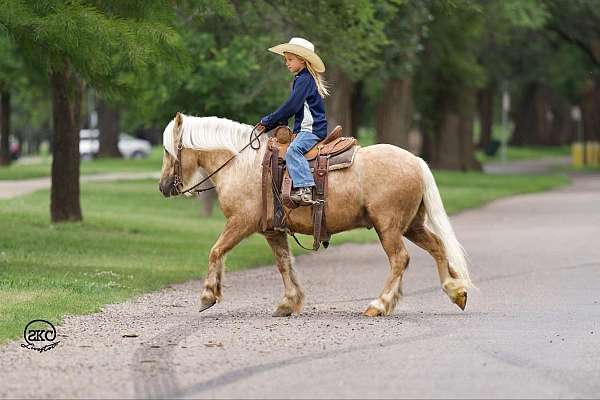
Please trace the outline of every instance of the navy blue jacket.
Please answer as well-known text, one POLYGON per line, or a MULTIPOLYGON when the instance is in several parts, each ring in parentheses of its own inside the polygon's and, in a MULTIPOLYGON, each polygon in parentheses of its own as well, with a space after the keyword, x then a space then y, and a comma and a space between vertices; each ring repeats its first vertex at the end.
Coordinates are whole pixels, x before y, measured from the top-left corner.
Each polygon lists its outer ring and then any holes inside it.
POLYGON ((269 130, 279 125, 287 125, 288 120, 291 116, 295 116, 294 133, 305 132, 310 132, 321 138, 325 138, 327 134, 327 123, 323 99, 318 92, 316 83, 314 79, 307 69, 303 68, 294 78, 291 95, 283 105, 274 112, 262 118, 261 123, 269 130))

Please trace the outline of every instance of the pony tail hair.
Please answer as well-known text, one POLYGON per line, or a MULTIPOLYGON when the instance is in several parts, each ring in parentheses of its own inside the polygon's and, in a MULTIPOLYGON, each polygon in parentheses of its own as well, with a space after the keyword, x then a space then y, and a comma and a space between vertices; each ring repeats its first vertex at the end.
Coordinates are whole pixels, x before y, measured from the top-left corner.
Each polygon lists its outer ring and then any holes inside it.
POLYGON ((316 82, 317 88, 319 95, 324 98, 330 95, 328 85, 320 73, 316 72, 311 64, 306 60, 304 60, 307 68, 309 72, 312 76, 316 82))

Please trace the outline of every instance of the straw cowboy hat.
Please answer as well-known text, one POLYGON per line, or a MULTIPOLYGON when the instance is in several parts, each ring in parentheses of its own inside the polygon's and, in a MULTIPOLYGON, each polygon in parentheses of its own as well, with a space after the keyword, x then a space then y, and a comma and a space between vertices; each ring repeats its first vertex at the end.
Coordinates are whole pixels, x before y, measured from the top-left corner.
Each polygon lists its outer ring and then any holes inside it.
POLYGON ((325 70, 325 66, 322 60, 315 52, 313 43, 305 39, 297 37, 293 37, 288 43, 281 44, 268 49, 269 51, 283 56, 285 51, 301 57, 310 63, 316 72, 323 73, 325 70))

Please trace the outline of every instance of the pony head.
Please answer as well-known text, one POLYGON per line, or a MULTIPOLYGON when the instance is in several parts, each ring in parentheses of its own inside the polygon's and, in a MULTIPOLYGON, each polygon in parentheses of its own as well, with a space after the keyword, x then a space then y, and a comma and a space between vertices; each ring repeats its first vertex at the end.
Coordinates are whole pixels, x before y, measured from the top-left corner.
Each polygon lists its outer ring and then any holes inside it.
POLYGON ((169 122, 163 133, 163 143, 164 151, 162 167, 159 183, 159 191, 166 197, 179 195, 183 189, 184 183, 189 181, 196 171, 198 167, 196 159, 197 155, 189 149, 183 148, 182 136, 183 132, 183 115, 178 112, 173 120, 169 122), (180 151, 177 147, 181 147, 180 151))
MULTIPOLYGON (((244 152, 238 153, 251 139, 252 126, 217 117, 195 117, 177 113, 175 117, 166 127, 163 134, 163 143, 164 151, 162 171, 159 186, 160 192, 166 197, 181 194, 185 187, 190 187, 207 175, 206 171, 215 171, 223 160, 218 157, 218 153, 227 158, 235 156, 234 160, 228 165, 228 169, 234 165, 235 175, 245 179, 254 179, 243 177, 250 172, 256 171, 262 153, 249 149, 244 152)), ((216 179, 227 172, 222 171, 216 179)), ((265 137, 259 139, 264 143, 265 137)))

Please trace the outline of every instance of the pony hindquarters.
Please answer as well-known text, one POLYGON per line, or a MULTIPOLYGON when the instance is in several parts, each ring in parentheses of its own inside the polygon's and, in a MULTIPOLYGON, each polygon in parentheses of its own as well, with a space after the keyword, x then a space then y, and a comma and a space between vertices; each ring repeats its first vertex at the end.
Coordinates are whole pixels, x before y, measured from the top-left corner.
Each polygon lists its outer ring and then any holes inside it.
POLYGON ((443 206, 437 186, 429 168, 423 160, 402 149, 389 145, 375 145, 362 150, 356 167, 360 169, 361 190, 356 194, 363 197, 369 220, 376 230, 390 263, 390 272, 380 296, 370 304, 365 312, 367 316, 387 315, 392 312, 402 293, 402 279, 403 273, 409 262, 409 256, 402 240, 403 235, 430 253, 436 260, 443 289, 453 302, 463 310, 467 300, 467 290, 472 284, 468 273, 466 257, 463 248, 457 240, 443 206))
POLYGON ((388 258, 390 266, 390 271, 379 297, 370 303, 364 314, 370 316, 389 315, 394 309, 402 294, 402 280, 403 274, 409 262, 409 256, 402 239, 403 234, 408 228, 417 213, 423 197, 423 187, 419 163, 414 155, 400 148, 389 145, 374 145, 363 149, 357 159, 361 177, 360 181, 361 191, 355 194, 363 199, 363 204, 370 222, 377 232, 383 248, 388 258))

